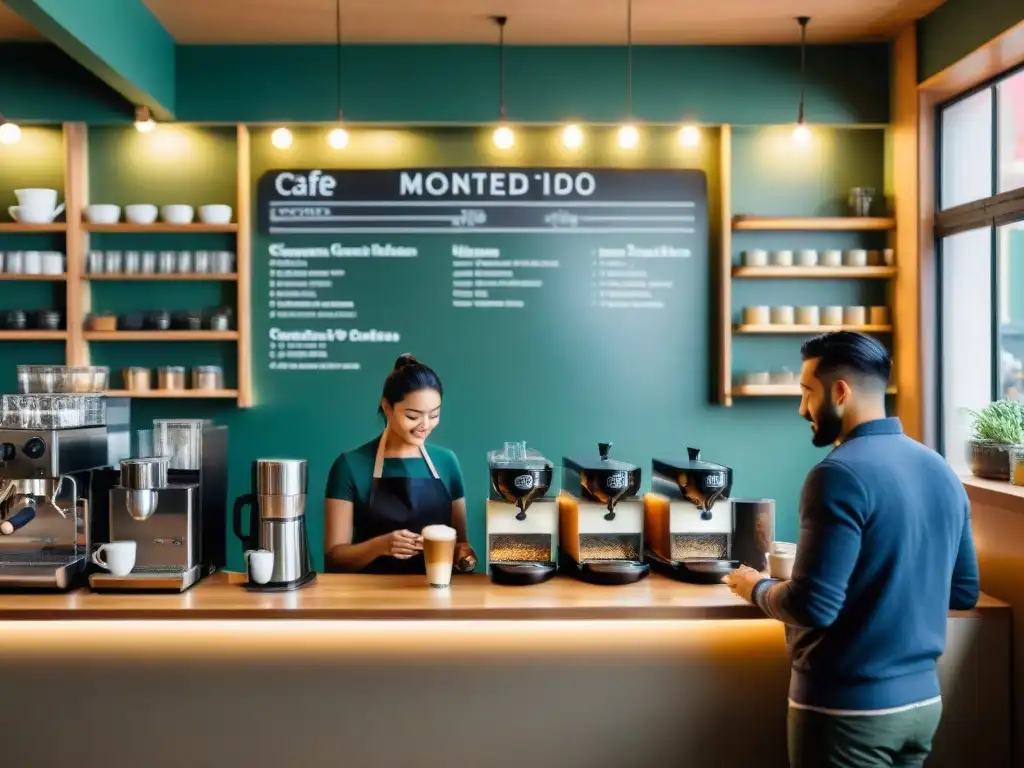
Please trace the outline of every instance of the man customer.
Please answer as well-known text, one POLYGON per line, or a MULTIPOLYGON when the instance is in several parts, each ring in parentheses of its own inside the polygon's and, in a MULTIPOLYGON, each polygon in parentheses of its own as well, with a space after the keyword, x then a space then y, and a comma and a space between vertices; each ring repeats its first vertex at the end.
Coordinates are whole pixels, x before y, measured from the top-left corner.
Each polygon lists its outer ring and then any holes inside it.
POLYGON ((885 395, 892 364, 885 347, 866 335, 834 331, 803 344, 800 413, 810 424, 815 447, 837 446, 806 476, 799 505, 800 531, 791 581, 770 580, 751 568, 743 567, 725 577, 732 591, 785 624, 792 667, 789 695, 788 743, 791 768, 874 768, 878 766, 921 766, 929 754, 942 709, 935 661, 945 648, 948 609, 974 608, 979 594, 977 563, 970 524, 969 503, 961 483, 940 455, 904 435, 899 419, 885 417, 885 395))

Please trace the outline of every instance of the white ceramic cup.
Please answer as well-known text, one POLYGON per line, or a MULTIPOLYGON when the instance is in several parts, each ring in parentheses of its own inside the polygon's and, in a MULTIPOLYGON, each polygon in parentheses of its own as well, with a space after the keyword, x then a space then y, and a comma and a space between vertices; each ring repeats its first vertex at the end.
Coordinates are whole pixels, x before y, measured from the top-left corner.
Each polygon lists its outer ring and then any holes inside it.
POLYGON ((118 205, 110 204, 94 204, 86 207, 84 213, 86 220, 90 223, 100 225, 112 225, 118 223, 120 218, 121 210, 118 205))
POLYGON ((863 249, 851 249, 844 252, 843 257, 843 265, 850 267, 863 267, 867 266, 868 254, 867 250, 863 249))
POLYGON ((812 267, 817 265, 819 260, 819 255, 817 251, 812 249, 800 249, 796 255, 796 262, 798 266, 805 267, 812 267))
POLYGON ((763 249, 751 249, 743 252, 742 257, 743 265, 749 267, 763 267, 768 265, 768 252, 763 249))
POLYGON ((744 324, 757 326, 768 325, 770 322, 770 308, 766 306, 755 305, 749 306, 743 308, 743 320, 744 324))
POLYGON ((192 223, 194 216, 194 210, 192 206, 179 204, 164 205, 160 211, 162 220, 166 223, 174 225, 186 225, 192 223))
POLYGON ((871 306, 869 309, 869 324, 874 325, 888 325, 890 322, 890 316, 888 307, 884 306, 871 306))
POLYGON ((38 251, 24 251, 23 270, 25 274, 37 275, 42 273, 42 253, 38 251))
POLYGON ((866 324, 867 318, 867 312, 866 307, 857 305, 845 306, 843 312, 843 324, 853 326, 861 326, 866 324))
POLYGON ((64 255, 58 252, 42 252, 42 274, 51 275, 56 275, 63 274, 64 270, 64 255))
POLYGON ((775 551, 768 554, 769 573, 772 578, 784 580, 788 580, 792 578, 793 567, 795 560, 795 552, 791 552, 775 551))
POLYGON ((772 252, 771 259, 773 266, 784 267, 791 267, 793 264, 793 250, 780 250, 772 252))
POLYGON ((822 326, 839 326, 843 324, 843 306, 824 306, 820 308, 820 321, 822 326))
POLYGON ((212 225, 225 225, 231 223, 232 213, 232 209, 230 205, 214 204, 201 206, 198 212, 201 223, 212 225))
POLYGON ((820 323, 820 314, 818 306, 799 306, 795 308, 795 324, 803 326, 818 326, 820 323))
POLYGON ((15 195, 19 206, 27 208, 42 209, 52 211, 57 207, 58 192, 54 189, 34 188, 15 189, 15 195))
POLYGON ((261 585, 269 582, 272 574, 274 562, 274 555, 272 551, 266 550, 249 550, 244 553, 245 560, 247 565, 248 575, 250 582, 261 585))
POLYGON ((125 207, 125 212, 126 220, 132 224, 143 225, 150 225, 156 222, 158 211, 157 206, 150 204, 132 204, 125 207))
POLYGON ((798 377, 795 372, 787 369, 783 369, 778 371, 774 371, 770 373, 770 383, 778 385, 792 385, 798 383, 798 377))
POLYGON ((744 385, 753 386, 762 386, 770 384, 770 373, 767 371, 756 371, 746 373, 741 377, 741 381, 744 385))
POLYGON ((828 249, 820 253, 820 265, 826 267, 841 267, 843 264, 843 254, 841 250, 835 249, 828 249))
POLYGON ((63 203, 54 208, 36 206, 27 206, 21 205, 8 207, 8 213, 14 221, 24 224, 47 224, 52 223, 57 216, 65 209, 63 203))
POLYGON ((129 574, 135 566, 137 546, 136 541, 120 541, 103 544, 96 549, 92 556, 92 562, 108 571, 113 575, 121 577, 129 574), (101 556, 105 554, 105 559, 101 556))
POLYGON ((779 305, 777 306, 772 306, 770 310, 770 322, 774 325, 794 325, 794 307, 789 305, 779 305))

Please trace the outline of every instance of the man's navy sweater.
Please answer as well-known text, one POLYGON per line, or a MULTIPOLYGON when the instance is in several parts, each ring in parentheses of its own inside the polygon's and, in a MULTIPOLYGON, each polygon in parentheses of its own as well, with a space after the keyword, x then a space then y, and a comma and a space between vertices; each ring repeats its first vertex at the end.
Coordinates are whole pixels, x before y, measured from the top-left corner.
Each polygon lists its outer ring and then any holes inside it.
POLYGON ((941 456, 904 435, 899 419, 889 418, 861 424, 807 476, 800 500, 800 533, 791 581, 762 580, 754 588, 753 601, 769 615, 785 623, 793 669, 789 697, 797 705, 848 711, 872 711, 901 707, 939 696, 936 661, 945 648, 948 609, 965 610, 975 607, 979 592, 977 562, 970 525, 969 504, 964 488, 941 456))

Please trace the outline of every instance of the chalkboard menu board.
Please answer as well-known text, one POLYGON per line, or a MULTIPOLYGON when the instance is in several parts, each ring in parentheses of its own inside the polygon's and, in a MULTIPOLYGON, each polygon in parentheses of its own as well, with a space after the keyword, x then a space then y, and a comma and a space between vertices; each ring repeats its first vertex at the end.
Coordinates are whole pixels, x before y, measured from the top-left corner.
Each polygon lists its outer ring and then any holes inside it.
MULTIPOLYGON (((378 368, 381 344, 388 349, 385 359, 409 350, 435 367, 442 349, 458 349, 461 363, 494 367, 495 375, 512 384, 549 356, 540 349, 549 343, 561 364, 594 369, 594 376, 607 375, 610 360, 627 360, 658 337, 665 351, 683 353, 678 333, 696 331, 684 305, 695 275, 706 277, 708 249, 707 181, 703 171, 560 168, 448 168, 371 170, 288 169, 265 172, 258 185, 259 229, 267 243, 266 257, 268 332, 256 345, 267 344, 264 358, 273 372, 358 371, 371 359, 378 368), (413 340, 433 337, 432 350, 413 340), (566 337, 578 337, 579 343, 565 347, 566 337)), ((255 296, 257 312, 265 304, 255 296)))

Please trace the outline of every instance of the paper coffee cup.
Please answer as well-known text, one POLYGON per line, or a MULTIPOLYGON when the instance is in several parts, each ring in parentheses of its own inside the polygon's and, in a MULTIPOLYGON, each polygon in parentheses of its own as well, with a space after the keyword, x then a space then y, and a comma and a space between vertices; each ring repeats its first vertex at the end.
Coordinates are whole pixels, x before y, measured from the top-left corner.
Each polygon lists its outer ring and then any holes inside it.
POLYGON ((422 529, 421 534, 423 541, 423 553, 426 569, 427 581, 430 586, 436 588, 449 588, 452 574, 457 536, 455 529, 445 525, 429 525, 422 529))

